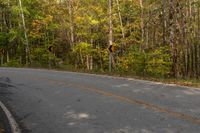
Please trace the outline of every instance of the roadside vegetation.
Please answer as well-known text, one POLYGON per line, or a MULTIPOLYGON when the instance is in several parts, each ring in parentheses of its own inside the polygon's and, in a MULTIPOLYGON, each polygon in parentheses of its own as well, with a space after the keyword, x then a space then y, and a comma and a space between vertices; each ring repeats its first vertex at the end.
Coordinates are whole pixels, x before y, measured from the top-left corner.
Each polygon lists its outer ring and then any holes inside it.
POLYGON ((57 69, 116 75, 121 76, 129 76, 138 78, 171 83, 176 83, 181 85, 200 86, 200 0, 105 0, 0 0, 0 48, 1 66, 18 67, 51 68, 57 69), (112 45, 112 51, 107 50, 112 45))

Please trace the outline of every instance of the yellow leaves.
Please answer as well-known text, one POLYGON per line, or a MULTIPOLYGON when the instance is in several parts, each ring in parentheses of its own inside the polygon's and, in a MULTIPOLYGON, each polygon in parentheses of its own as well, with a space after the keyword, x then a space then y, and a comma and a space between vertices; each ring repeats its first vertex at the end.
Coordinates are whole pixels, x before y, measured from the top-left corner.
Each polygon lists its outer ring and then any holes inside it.
POLYGON ((83 17, 79 16, 75 18, 76 23, 77 23, 81 24, 79 23, 85 24, 83 23, 93 25, 98 25, 100 22, 96 19, 91 16, 85 16, 83 17))
POLYGON ((41 30, 51 23, 53 20, 53 16, 49 15, 48 15, 43 19, 39 20, 37 19, 32 21, 32 31, 30 32, 30 36, 34 38, 41 38, 44 33, 43 34, 41 30))
POLYGON ((35 30, 39 30, 42 24, 43 23, 39 20, 33 20, 32 22, 32 26, 35 30))
POLYGON ((127 58, 123 57, 119 57, 120 66, 125 70, 125 71, 129 69, 129 60, 127 58))
POLYGON ((32 27, 33 30, 30 32, 30 36, 34 38, 40 38, 41 37, 40 32, 40 31, 42 27, 42 21, 40 20, 34 20, 32 21, 32 25, 33 29, 32 27))
POLYGON ((84 20, 83 19, 83 18, 79 16, 78 15, 75 19, 76 22, 79 23, 84 20))
POLYGON ((37 19, 32 21, 32 27, 39 30, 43 25, 48 25, 51 21, 52 23, 53 17, 54 16, 48 15, 47 14, 46 18, 45 18, 42 20, 37 20, 37 19))
POLYGON ((31 31, 30 34, 31 37, 34 38, 41 38, 43 34, 44 33, 40 33, 39 31, 31 31))
POLYGON ((99 24, 99 21, 94 19, 91 17, 89 17, 90 23, 91 25, 95 25, 99 24))
POLYGON ((44 24, 47 25, 51 22, 53 21, 53 16, 49 15, 47 15, 47 16, 43 21, 44 24))

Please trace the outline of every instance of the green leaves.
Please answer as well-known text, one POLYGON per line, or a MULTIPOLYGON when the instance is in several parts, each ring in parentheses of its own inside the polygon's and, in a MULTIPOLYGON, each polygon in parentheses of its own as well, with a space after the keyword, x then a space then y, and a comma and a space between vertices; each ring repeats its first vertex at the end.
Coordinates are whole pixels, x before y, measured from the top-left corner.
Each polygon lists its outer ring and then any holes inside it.
POLYGON ((120 60, 120 64, 118 64, 120 68, 120 72, 121 71, 127 72, 135 74, 140 74, 144 73, 145 67, 145 53, 144 53, 140 51, 138 46, 137 45, 130 47, 130 48, 126 56, 125 57, 121 57, 120 60))
MULTIPOLYGON (((199 55, 200 48, 199 45, 199 37, 200 31, 198 30, 200 22, 199 12, 200 12, 200 0, 186 1, 174 0, 174 5, 164 0, 145 0, 141 1, 137 0, 113 0, 112 7, 112 16, 113 43, 118 49, 114 53, 114 59, 116 63, 116 67, 115 71, 126 72, 131 74, 140 75, 160 76, 165 77, 174 71, 181 76, 196 77, 200 76, 199 55), (177 69, 172 70, 172 67, 177 69)), ((44 66, 48 66, 49 62, 54 62, 54 67, 60 59, 67 62, 72 66, 78 66, 79 69, 92 68, 104 70, 108 70, 108 53, 107 49, 109 40, 109 25, 108 0, 70 0, 45 0, 22 0, 23 10, 25 17, 26 28, 31 52, 30 53, 34 63, 44 66), (47 49, 49 45, 54 46, 55 50, 53 53, 49 53, 47 49)), ((23 25, 19 5, 19 1, 9 0, 0 0, 0 46, 7 50, 10 55, 10 59, 15 61, 21 59, 23 64, 26 61, 25 56, 25 38, 23 25)))
POLYGON ((145 75, 143 74, 154 76, 167 76, 170 74, 172 63, 172 59, 169 47, 160 47, 156 49, 148 51, 141 51, 137 45, 135 45, 130 48, 126 56, 119 59, 120 61, 118 65, 120 71, 122 71, 139 75, 145 75))
POLYGON ((9 34, 8 32, 9 38, 9 42, 13 42, 18 36, 19 38, 19 32, 15 29, 10 29, 9 34))
POLYGON ((0 47, 5 47, 8 39, 8 34, 5 32, 0 32, 0 47))
POLYGON ((146 61, 147 59, 146 65, 147 63, 146 69, 147 73, 151 74, 149 75, 160 76, 166 76, 170 74, 172 66, 172 57, 170 52, 170 48, 168 47, 161 47, 159 48, 151 51, 147 54, 147 58, 146 61))
POLYGON ((91 55, 95 52, 97 52, 95 51, 97 50, 92 48, 92 44, 84 43, 86 42, 82 42, 78 44, 74 47, 73 52, 78 54, 82 54, 83 56, 90 55, 91 55))

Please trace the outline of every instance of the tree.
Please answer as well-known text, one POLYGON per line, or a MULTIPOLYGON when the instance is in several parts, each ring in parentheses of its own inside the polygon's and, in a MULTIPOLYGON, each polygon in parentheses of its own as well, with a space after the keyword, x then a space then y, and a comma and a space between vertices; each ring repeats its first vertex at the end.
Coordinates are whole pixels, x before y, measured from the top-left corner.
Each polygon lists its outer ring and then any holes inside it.
POLYGON ((25 42, 26 46, 26 51, 25 49, 26 53, 26 64, 28 64, 29 60, 31 64, 30 52, 29 43, 29 42, 27 34, 27 30, 25 20, 23 9, 21 0, 18 0, 20 9, 20 13, 22 21, 22 23, 24 31, 25 42))
POLYGON ((122 0, 44 0, 0 0, 0 49, 6 50, 1 56, 1 65, 14 66, 26 65, 31 62, 30 66, 48 67, 48 63, 53 67, 65 67, 69 66, 74 68, 101 71, 107 72, 108 71, 125 73, 130 71, 133 74, 147 76, 145 75, 181 78, 194 78, 198 79, 200 75, 200 0, 122 0), (108 51, 109 46, 114 46, 115 51, 110 53, 108 51), (48 48, 53 46, 53 51, 49 53, 48 48))

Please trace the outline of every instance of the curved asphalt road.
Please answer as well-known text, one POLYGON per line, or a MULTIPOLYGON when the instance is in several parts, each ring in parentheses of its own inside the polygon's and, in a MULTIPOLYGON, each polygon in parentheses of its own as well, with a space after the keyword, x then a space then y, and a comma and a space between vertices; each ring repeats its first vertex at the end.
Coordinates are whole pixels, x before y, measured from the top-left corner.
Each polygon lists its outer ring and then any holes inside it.
POLYGON ((24 69, 4 68, 0 68, 0 99, 10 110, 16 119, 22 129, 22 133, 200 133, 200 90, 197 89, 165 85, 146 81, 136 80, 131 80, 120 78, 82 74, 67 72, 60 72, 44 70, 24 69))

